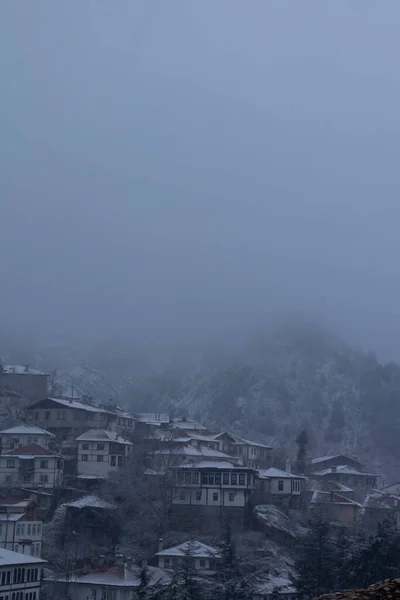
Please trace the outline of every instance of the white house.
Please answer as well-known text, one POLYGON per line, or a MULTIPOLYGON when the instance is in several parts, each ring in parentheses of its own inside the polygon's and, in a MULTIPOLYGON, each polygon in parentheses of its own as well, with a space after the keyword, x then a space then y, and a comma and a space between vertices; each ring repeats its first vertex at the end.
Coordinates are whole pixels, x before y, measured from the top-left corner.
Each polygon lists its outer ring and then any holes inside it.
POLYGON ((272 466, 271 468, 258 471, 258 479, 261 481, 266 481, 268 484, 268 490, 271 495, 301 495, 302 482, 306 479, 304 477, 295 475, 295 474, 283 471, 272 466))
MULTIPOLYGON (((140 585, 141 581, 140 577, 142 569, 127 563, 123 562, 109 565, 105 564, 91 569, 84 570, 45 580, 45 600, 52 600, 67 597, 71 600, 85 600, 89 598, 95 600, 131 600, 135 597, 134 593, 140 585)), ((171 580, 171 576, 155 567, 147 567, 148 585, 167 585, 171 580)))
POLYGON ((46 561, 36 557, 25 555, 4 549, 0 549, 0 597, 4 600, 39 600, 41 584, 41 575, 42 569, 46 561))
MULTIPOLYGON (((197 571, 215 571, 217 561, 220 557, 218 550, 195 540, 191 540, 170 548, 164 549, 160 547, 159 551, 155 554, 158 563, 158 567, 162 569, 175 569, 180 568, 185 565, 197 571)), ((162 539, 159 544, 162 545, 162 539)))
POLYGON ((50 446, 51 442, 55 440, 55 435, 39 427, 27 425, 20 425, 4 430, 0 431, 1 447, 2 452, 24 446, 34 443, 47 448, 50 446))
POLYGON ((38 557, 41 557, 42 527, 42 522, 38 517, 36 503, 29 499, 11 498, 0 498, 0 547, 9 550, 38 557))
POLYGON ((77 438, 78 446, 78 476, 82 478, 89 477, 107 478, 109 474, 125 464, 127 459, 132 451, 132 443, 122 437, 114 431, 110 431, 102 429, 91 429, 77 438))
POLYGON ((0 486, 9 488, 18 486, 29 487, 57 488, 61 487, 63 479, 63 459, 61 455, 35 443, 34 443, 5 452, 0 455, 0 486))
POLYGON ((205 460, 190 464, 183 464, 174 468, 174 487, 172 497, 172 504, 190 505, 212 507, 244 507, 248 505, 251 494, 255 486, 255 471, 235 464, 226 460, 220 461, 205 460))

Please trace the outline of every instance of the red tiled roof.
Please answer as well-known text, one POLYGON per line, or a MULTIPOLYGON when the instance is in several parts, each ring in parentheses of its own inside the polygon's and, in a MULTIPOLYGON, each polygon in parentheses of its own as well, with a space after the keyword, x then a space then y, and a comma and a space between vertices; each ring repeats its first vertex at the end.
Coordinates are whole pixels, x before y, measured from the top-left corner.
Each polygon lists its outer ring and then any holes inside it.
POLYGON ((33 443, 25 446, 20 447, 4 453, 4 455, 30 455, 34 456, 39 455, 48 455, 53 456, 57 454, 38 444, 33 443))

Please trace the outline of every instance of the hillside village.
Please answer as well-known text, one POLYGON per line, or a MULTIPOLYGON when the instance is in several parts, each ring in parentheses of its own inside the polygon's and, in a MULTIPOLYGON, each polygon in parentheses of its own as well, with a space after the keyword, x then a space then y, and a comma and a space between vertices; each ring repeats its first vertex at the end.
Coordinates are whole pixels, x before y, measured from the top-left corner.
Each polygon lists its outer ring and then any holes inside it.
POLYGON ((185 564, 206 587, 215 579, 222 552, 218 540, 225 535, 227 526, 233 536, 240 534, 246 540, 255 539, 254 557, 264 549, 259 564, 267 563, 265 571, 260 567, 251 593, 254 600, 297 597, 294 576, 293 548, 310 520, 322 518, 355 534, 361 531, 372 531, 387 514, 400 518, 400 483, 384 484, 381 476, 352 456, 341 455, 309 457, 305 431, 293 440, 297 461, 277 464, 273 447, 224 431, 213 431, 201 422, 166 414, 128 412, 112 402, 101 404, 94 398, 72 394, 49 397, 49 375, 25 366, 2 366, 0 378, 0 395, 3 427, 0 436, 0 600, 29 600, 58 598, 123 600, 134 596, 141 588, 145 571, 147 588, 168 587, 185 564), (142 520, 143 540, 139 548, 131 541, 136 555, 125 553, 132 519, 142 520), (148 527, 141 504, 152 504, 157 510, 148 527))

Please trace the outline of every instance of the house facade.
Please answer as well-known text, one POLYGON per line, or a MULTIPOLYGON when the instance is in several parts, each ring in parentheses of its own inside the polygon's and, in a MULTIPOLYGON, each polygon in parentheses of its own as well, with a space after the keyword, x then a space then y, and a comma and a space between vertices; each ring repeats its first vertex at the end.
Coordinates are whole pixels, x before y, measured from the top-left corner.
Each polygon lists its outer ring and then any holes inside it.
POLYGON ((338 482, 347 486, 355 491, 360 490, 376 489, 377 488, 379 476, 374 473, 367 473, 358 469, 345 465, 329 467, 315 472, 310 475, 315 479, 323 479, 326 481, 331 481, 338 482))
POLYGON ((100 429, 91 429, 77 438, 78 448, 78 461, 77 466, 78 476, 83 477, 90 477, 107 478, 112 473, 125 464, 132 451, 132 443, 121 437, 117 432, 100 429))
POLYGON ((313 494, 310 505, 310 511, 312 515, 321 517, 328 520, 334 520, 346 526, 354 526, 359 522, 361 506, 360 504, 340 494, 333 492, 315 491, 313 494))
POLYGON ((0 387, 13 391, 24 397, 33 401, 42 399, 46 397, 48 393, 48 380, 49 374, 30 368, 29 365, 0 365, 0 387))
POLYGON ((54 443, 55 435, 39 427, 28 425, 20 425, 1 431, 0 432, 0 446, 2 452, 10 450, 33 443, 49 448, 54 443))
POLYGON ((271 468, 263 470, 258 470, 258 475, 256 481, 256 493, 255 495, 257 503, 276 503, 280 504, 284 503, 290 508, 298 508, 300 504, 301 495, 305 478, 276 468, 271 468))
POLYGON ((63 480, 63 459, 61 455, 37 444, 33 443, 28 445, 5 452, 0 455, 0 486, 7 488, 18 487, 27 487, 52 489, 61 487, 63 480))
POLYGON ((50 398, 46 398, 30 405, 27 409, 31 423, 47 430, 54 434, 59 441, 68 440, 73 440, 80 435, 89 429, 96 428, 107 428, 116 423, 117 419, 117 414, 81 401, 50 398))
POLYGON ((36 557, 25 555, 4 549, 0 549, 0 597, 4 600, 39 600, 41 587, 41 577, 42 569, 46 561, 36 557))
POLYGON ((0 498, 0 548, 32 556, 41 557, 42 533, 42 521, 38 518, 36 505, 31 499, 9 498, 0 498))
POLYGON ((356 459, 340 454, 341 455, 336 455, 319 457, 312 459, 310 464, 312 472, 320 471, 334 467, 344 466, 351 467, 359 471, 363 471, 364 467, 362 463, 356 459))
POLYGON ((272 463, 272 447, 245 439, 235 435, 232 435, 225 432, 217 434, 213 434, 212 439, 219 443, 219 449, 224 452, 236 457, 245 467, 256 469, 266 469, 270 467, 272 463))

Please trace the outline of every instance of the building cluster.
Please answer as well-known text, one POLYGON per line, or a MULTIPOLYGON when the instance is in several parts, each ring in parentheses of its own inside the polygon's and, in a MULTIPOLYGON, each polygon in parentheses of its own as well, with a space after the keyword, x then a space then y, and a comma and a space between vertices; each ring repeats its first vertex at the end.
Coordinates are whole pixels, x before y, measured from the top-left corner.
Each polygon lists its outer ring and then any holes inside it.
MULTIPOLYGON (((164 478, 168 473, 170 515, 176 529, 183 531, 217 529, 228 515, 233 526, 239 530, 251 527, 254 506, 259 505, 274 505, 286 513, 290 509, 324 517, 352 528, 381 519, 389 510, 400 516, 400 484, 383 487, 378 475, 370 472, 355 458, 342 455, 320 457, 309 460, 303 473, 293 473, 288 460, 284 471, 274 466, 272 447, 228 432, 213 431, 204 425, 185 418, 171 418, 166 414, 127 412, 114 404, 98 405, 90 397, 49 397, 47 393, 47 376, 28 367, 8 366, 0 369, 0 387, 5 385, 8 391, 28 398, 24 422, 0 431, 0 505, 0 600, 33 599, 37 597, 42 566, 41 551, 44 510, 55 494, 61 495, 68 489, 81 490, 81 498, 65 502, 67 530, 73 532, 85 526, 91 531, 102 532, 105 541, 114 544, 117 529, 112 516, 116 508, 93 495, 95 485, 135 460, 135 444, 147 449, 149 461, 143 476, 150 478, 164 478)), ((54 598, 62 590, 72 598, 124 598, 141 583, 138 566, 114 553, 113 557, 101 557, 96 562, 46 581, 47 598, 54 598)), ((194 539, 172 548, 165 548, 161 539, 158 551, 153 558, 149 578, 155 585, 170 581, 172 572, 188 560, 198 573, 210 574, 218 567, 219 551, 194 539)), ((266 584, 256 598, 267 600, 272 592, 266 584)), ((294 595, 288 581, 283 588, 288 599, 294 595)))

